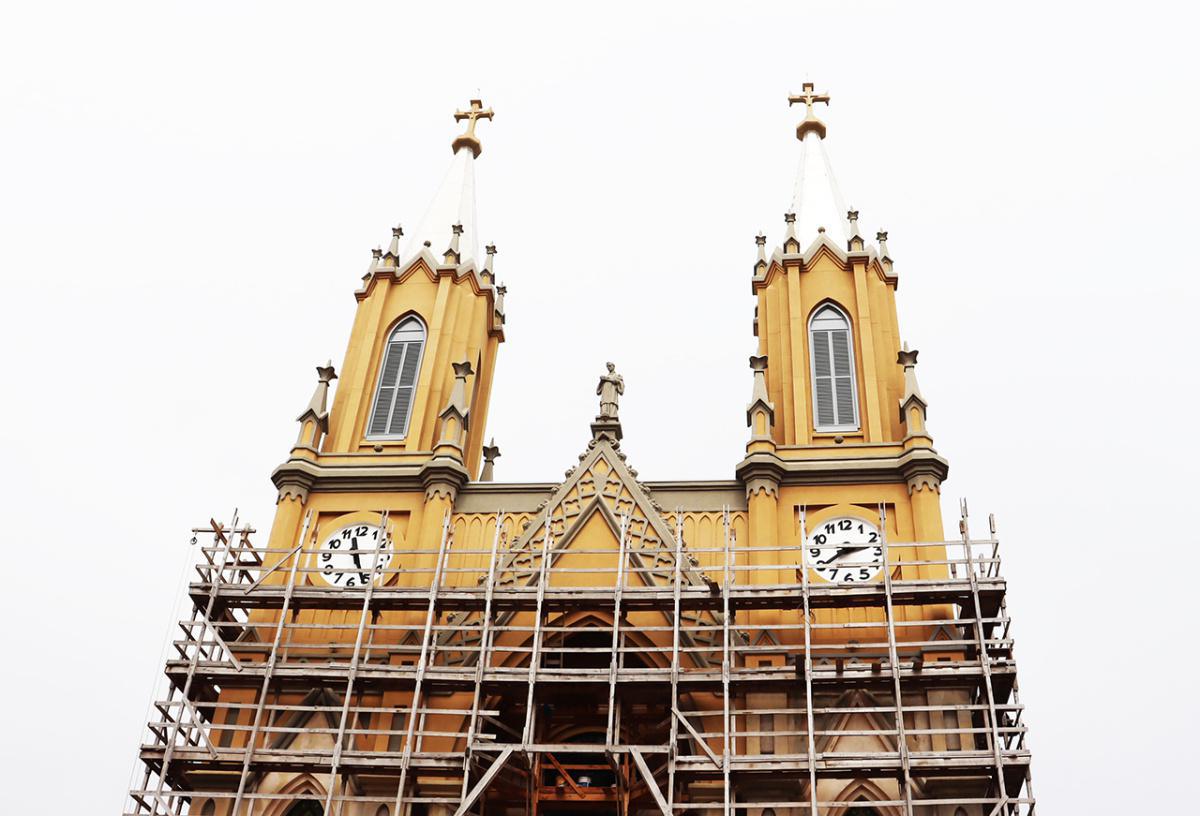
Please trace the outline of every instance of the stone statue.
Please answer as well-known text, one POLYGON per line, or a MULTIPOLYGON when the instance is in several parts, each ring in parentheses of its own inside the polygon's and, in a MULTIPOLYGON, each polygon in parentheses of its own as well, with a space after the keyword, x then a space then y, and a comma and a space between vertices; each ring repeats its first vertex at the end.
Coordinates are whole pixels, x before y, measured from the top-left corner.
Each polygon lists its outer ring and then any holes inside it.
POLYGON ((623 378, 616 373, 615 366, 612 362, 606 363, 607 373, 601 376, 596 393, 600 398, 600 412, 597 418, 607 418, 616 419, 618 415, 618 399, 624 392, 624 385, 623 378))

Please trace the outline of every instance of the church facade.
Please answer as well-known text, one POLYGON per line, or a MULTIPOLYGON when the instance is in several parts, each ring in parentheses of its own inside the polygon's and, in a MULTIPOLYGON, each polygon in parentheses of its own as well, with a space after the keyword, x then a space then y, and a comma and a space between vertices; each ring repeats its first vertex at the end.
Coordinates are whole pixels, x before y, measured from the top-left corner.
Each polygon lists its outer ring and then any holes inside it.
POLYGON ((497 280, 495 246, 478 251, 473 170, 483 148, 475 128, 493 115, 478 99, 454 115, 466 128, 454 141, 451 166, 422 223, 372 253, 342 364, 322 366, 289 457, 271 474, 279 495, 274 523, 265 537, 234 520, 197 530, 201 555, 188 590, 192 608, 165 666, 164 688, 146 732, 126 813, 281 816, 562 816, 731 816, 980 816, 1035 813, 995 524, 974 537, 965 510, 953 541, 943 533, 939 490, 949 471, 926 426, 927 404, 916 380, 917 353, 902 342, 895 301, 898 282, 883 231, 869 241, 842 201, 825 148, 827 130, 814 107, 829 100, 808 84, 788 101, 803 106, 796 192, 776 248, 761 234, 751 274, 757 354, 749 359, 746 452, 725 481, 642 482, 624 445, 619 411, 625 383, 611 362, 597 383, 598 408, 585 449, 564 452, 565 478, 556 484, 507 484, 493 480, 497 447, 485 440, 493 371, 505 333, 504 286, 497 280))

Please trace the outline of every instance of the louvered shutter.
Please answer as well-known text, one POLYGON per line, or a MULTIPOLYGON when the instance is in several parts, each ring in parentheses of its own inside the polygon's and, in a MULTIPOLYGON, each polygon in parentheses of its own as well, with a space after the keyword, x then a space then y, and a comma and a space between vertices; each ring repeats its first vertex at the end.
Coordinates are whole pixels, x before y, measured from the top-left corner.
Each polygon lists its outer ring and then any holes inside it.
POLYGON ((836 424, 833 382, 828 332, 814 330, 812 338, 812 350, 814 358, 814 391, 818 426, 828 426, 836 424))
POLYGON ((402 436, 406 433, 424 342, 424 329, 418 321, 410 318, 398 326, 387 342, 377 391, 368 428, 368 436, 402 436))
POLYGON ((841 312, 827 305, 815 315, 810 325, 810 347, 812 356, 815 423, 817 429, 857 429, 857 417, 853 357, 849 322, 841 312))

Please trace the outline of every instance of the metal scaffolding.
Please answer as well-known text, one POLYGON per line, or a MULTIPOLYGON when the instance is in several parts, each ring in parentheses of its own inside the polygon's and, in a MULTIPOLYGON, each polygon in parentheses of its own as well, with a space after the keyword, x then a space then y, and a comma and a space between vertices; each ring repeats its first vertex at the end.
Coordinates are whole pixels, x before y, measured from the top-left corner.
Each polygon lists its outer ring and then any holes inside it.
POLYGON ((129 816, 196 813, 272 816, 305 799, 332 816, 607 813, 620 814, 841 814, 853 806, 909 816, 1036 813, 994 522, 986 539, 971 539, 963 506, 960 541, 884 542, 877 581, 831 584, 802 567, 807 518, 802 507, 796 513, 797 537, 770 547, 737 541, 725 510, 721 546, 702 550, 687 545, 680 512, 673 515, 674 540, 661 542, 662 560, 650 565, 627 548, 630 517, 620 516, 617 549, 562 549, 550 523, 536 547, 515 551, 515 518, 497 512, 488 547, 456 547, 452 515, 445 516, 437 549, 390 549, 393 557, 371 567, 375 579, 351 590, 318 582, 316 525, 306 517, 299 546, 277 550, 254 547, 248 527, 213 523, 188 588, 192 609, 171 645, 164 687, 140 749, 140 774, 124 811, 129 816), (681 576, 702 552, 719 559, 719 577, 692 584, 681 576), (521 564, 520 579, 501 583, 500 564, 521 564))

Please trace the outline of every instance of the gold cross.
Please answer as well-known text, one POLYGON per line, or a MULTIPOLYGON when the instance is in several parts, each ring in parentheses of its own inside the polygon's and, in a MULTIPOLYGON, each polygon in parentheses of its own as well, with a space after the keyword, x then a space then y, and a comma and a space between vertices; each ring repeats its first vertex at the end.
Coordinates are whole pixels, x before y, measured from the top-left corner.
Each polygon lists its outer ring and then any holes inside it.
POLYGON ((789 96, 789 106, 803 102, 806 106, 808 116, 813 116, 813 105, 817 102, 829 104, 830 98, 827 93, 818 93, 814 92, 814 85, 810 82, 805 82, 802 86, 802 93, 799 95, 793 95, 789 96))
POLYGON ((470 102, 470 110, 466 111, 459 110, 455 112, 454 117, 456 121, 468 120, 468 124, 467 129, 463 136, 470 139, 476 139, 475 130, 477 120, 482 119, 492 120, 494 116, 494 112, 489 108, 484 111, 481 99, 472 99, 470 102))

